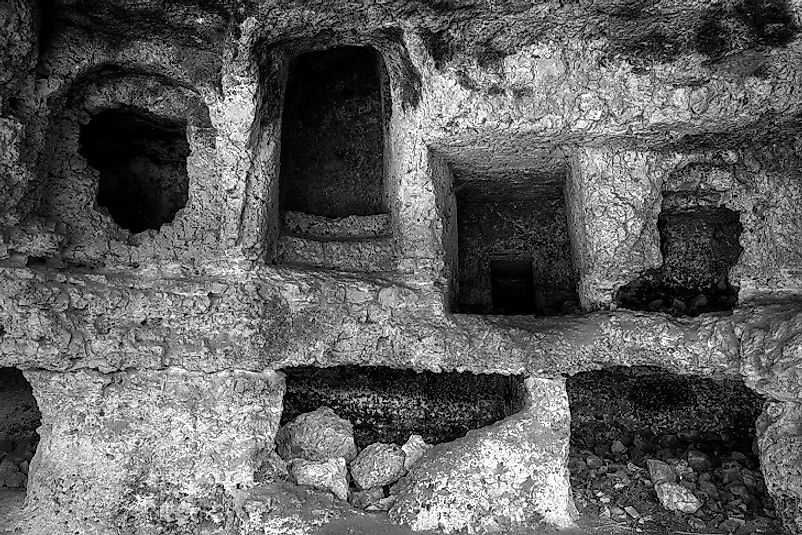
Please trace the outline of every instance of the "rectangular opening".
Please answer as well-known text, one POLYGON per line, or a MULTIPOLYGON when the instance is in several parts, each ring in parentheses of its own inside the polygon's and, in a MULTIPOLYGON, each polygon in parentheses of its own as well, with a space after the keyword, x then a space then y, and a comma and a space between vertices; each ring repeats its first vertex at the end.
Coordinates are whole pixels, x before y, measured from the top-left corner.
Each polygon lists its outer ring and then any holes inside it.
POLYGON ((331 218, 374 215, 387 212, 384 188, 384 165, 385 135, 389 118, 389 93, 386 86, 387 75, 380 53, 371 47, 343 46, 304 53, 291 60, 285 96, 281 140, 280 205, 282 211, 292 211, 331 218))
POLYGON ((533 314, 537 313, 534 282, 534 275, 531 261, 505 258, 503 259, 494 259, 490 260, 491 292, 494 310, 500 314, 533 314))
POLYGON ((579 312, 575 274, 572 261, 563 188, 565 176, 557 173, 545 176, 526 171, 474 174, 457 171, 454 176, 457 205, 458 253, 458 284, 457 307, 460 313, 531 315, 547 316, 579 312))

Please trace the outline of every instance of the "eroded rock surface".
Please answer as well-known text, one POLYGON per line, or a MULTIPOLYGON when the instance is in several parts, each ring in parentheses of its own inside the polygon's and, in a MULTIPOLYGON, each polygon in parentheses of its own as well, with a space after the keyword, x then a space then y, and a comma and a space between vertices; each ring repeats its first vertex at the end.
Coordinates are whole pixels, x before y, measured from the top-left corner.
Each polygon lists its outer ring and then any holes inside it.
POLYGON ((405 473, 405 454, 401 447, 391 444, 375 443, 363 449, 352 462, 350 466, 350 472, 354 481, 360 489, 368 489, 385 486, 395 482, 405 473))
POLYGON ((341 457, 336 457, 323 460, 316 460, 310 461, 302 458, 294 459, 289 465, 289 473, 298 485, 307 485, 319 489, 330 491, 340 500, 348 500, 348 487, 346 465, 345 459, 341 457))
POLYGON ((328 459, 340 457, 344 458, 346 462, 351 462, 358 453, 354 441, 352 423, 337 416, 330 407, 321 407, 315 411, 300 415, 280 429, 276 437, 276 445, 278 454, 286 460, 300 458, 310 461, 324 461, 328 459))
POLYGON ((471 526, 497 526, 507 528, 523 525, 534 525, 541 521, 563 526, 571 525, 575 510, 571 501, 565 460, 568 452, 568 406, 563 381, 528 378, 526 382, 529 397, 524 410, 496 424, 471 432, 465 437, 448 444, 438 445, 393 488, 396 500, 390 511, 391 518, 416 530, 441 530, 449 534, 471 526))

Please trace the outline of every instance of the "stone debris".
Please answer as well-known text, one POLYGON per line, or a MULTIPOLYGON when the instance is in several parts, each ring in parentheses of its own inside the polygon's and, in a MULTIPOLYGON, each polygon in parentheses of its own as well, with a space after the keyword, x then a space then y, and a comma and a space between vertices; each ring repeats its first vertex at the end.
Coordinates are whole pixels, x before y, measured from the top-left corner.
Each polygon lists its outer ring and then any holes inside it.
POLYGON ((394 504, 396 500, 396 496, 391 495, 387 497, 383 498, 377 502, 366 507, 366 511, 380 511, 385 512, 389 511, 394 504))
POLYGON ((401 448, 405 455, 404 464, 404 470, 408 471, 411 467, 425 455, 433 446, 426 443, 420 435, 411 435, 405 444, 401 448))
POLYGON ((318 489, 330 491, 338 498, 345 501, 348 497, 348 488, 346 462, 342 456, 321 461, 311 461, 300 458, 293 460, 289 465, 289 472, 293 480, 300 485, 307 485, 318 489))
POLYGON ((624 451, 613 452, 615 441, 596 447, 593 451, 573 448, 568 460, 576 504, 583 515, 597 515, 600 521, 634 524, 633 530, 648 532, 648 527, 665 519, 675 522, 679 514, 690 530, 702 533, 721 533, 741 535, 781 533, 781 527, 757 464, 757 459, 751 451, 726 451, 734 446, 722 440, 708 442, 701 440, 690 443, 669 435, 648 438, 638 435, 619 442, 626 446, 624 451))
POLYGON ((349 499, 349 503, 354 507, 360 509, 366 509, 377 505, 384 497, 384 492, 380 486, 365 490, 351 492, 349 499))
POLYGON ((646 461, 646 462, 650 477, 654 485, 658 485, 666 482, 673 483, 677 481, 677 476, 673 469, 668 464, 658 460, 650 459, 646 461))
POLYGON ((363 489, 386 486, 395 482, 404 474, 405 454, 401 447, 393 444, 375 443, 363 449, 351 464, 350 469, 352 477, 358 488, 363 489))
POLYGON ((357 450, 354 440, 353 426, 350 422, 337 416, 330 407, 321 407, 312 412, 301 414, 278 431, 276 438, 276 451, 284 459, 288 461, 299 458, 311 461, 322 461, 332 458, 343 457, 347 463, 356 458, 357 450))
POLYGON ((694 513, 701 508, 702 502, 687 488, 674 482, 662 482, 655 485, 655 490, 658 498, 662 506, 671 511, 678 511, 686 513, 694 513))
POLYGON ((395 496, 387 496, 386 489, 401 478, 413 464, 432 448, 420 435, 411 435, 403 446, 384 443, 374 443, 357 452, 353 436, 353 427, 350 421, 339 418, 330 407, 321 407, 312 412, 301 414, 278 431, 276 441, 276 451, 266 455, 263 464, 261 479, 268 481, 284 479, 283 473, 298 484, 332 492, 337 498, 350 503, 353 507, 370 511, 388 511, 395 501, 395 496))

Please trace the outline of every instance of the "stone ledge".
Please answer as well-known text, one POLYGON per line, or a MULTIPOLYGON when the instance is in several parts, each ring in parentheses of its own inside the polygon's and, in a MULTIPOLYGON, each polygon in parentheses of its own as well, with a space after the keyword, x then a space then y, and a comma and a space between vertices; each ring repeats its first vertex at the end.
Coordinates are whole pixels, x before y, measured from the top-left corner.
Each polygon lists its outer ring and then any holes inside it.
POLYGON ((446 370, 551 376, 616 365, 656 365, 679 373, 712 376, 744 376, 750 386, 777 399, 795 399, 802 390, 802 378, 787 371, 798 368, 802 343, 802 303, 748 307, 727 314, 708 314, 693 318, 676 318, 661 314, 622 310, 558 317, 457 315, 446 312, 439 287, 416 284, 402 278, 369 281, 351 274, 310 272, 266 268, 230 279, 149 279, 95 274, 9 268, 0 270, 0 324, 5 332, 0 340, 0 365, 63 371, 90 368, 111 371, 129 368, 154 369, 176 366, 191 370, 214 371, 232 368, 259 370, 301 365, 379 365, 436 372, 446 370))

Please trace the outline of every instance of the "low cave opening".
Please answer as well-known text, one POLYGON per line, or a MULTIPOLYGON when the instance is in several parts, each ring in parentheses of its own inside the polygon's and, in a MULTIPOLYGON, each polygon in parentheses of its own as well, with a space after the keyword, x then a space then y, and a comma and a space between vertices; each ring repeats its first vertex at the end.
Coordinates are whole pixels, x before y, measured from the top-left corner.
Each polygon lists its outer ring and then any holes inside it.
POLYGON ((356 508, 371 511, 387 511, 394 501, 393 486, 435 445, 453 441, 465 436, 469 431, 491 425, 523 410, 527 394, 523 377, 453 372, 432 373, 375 366, 344 365, 329 368, 301 367, 284 369, 286 384, 281 422, 276 438, 276 449, 264 457, 262 467, 256 475, 257 481, 283 480, 328 491, 356 508))
POLYGON ((19 369, 7 367, 0 367, 0 518, 8 511, 20 509, 25 498, 30 463, 38 445, 39 437, 37 430, 41 423, 41 415, 30 384, 19 369))
POLYGON ((564 191, 564 174, 556 174, 546 177, 525 172, 505 173, 477 176, 455 173, 455 185, 457 204, 458 259, 459 272, 457 309, 459 313, 550 316, 580 312, 568 232, 564 191))
POLYGON ((282 121, 279 200, 281 211, 291 211, 332 218, 374 215, 387 213, 384 184, 385 152, 385 137, 389 122, 390 104, 388 76, 380 53, 370 46, 341 46, 328 49, 303 53, 292 59, 289 68, 282 121))
POLYGON ((635 525, 647 522, 649 527, 698 532, 780 533, 780 527, 760 469, 756 440, 755 422, 763 407, 764 399, 746 387, 742 380, 729 378, 715 379, 677 375, 659 367, 611 367, 580 373, 566 379, 571 415, 571 430, 569 467, 575 502, 583 517, 635 525))
POLYGON ((121 227, 135 234, 149 229, 158 230, 165 224, 173 221, 178 211, 187 206, 189 182, 187 171, 187 159, 190 154, 186 122, 157 116, 143 109, 135 107, 121 107, 103 111, 93 116, 89 122, 81 128, 79 153, 99 174, 96 205, 106 209, 113 220, 121 227))
POLYGON ((661 240, 661 250, 664 261, 661 267, 648 270, 638 278, 618 290, 616 298, 618 305, 628 309, 666 312, 678 316, 696 316, 703 313, 732 310, 738 302, 738 289, 729 282, 729 271, 736 263, 743 249, 739 242, 740 235, 743 229, 737 212, 722 206, 698 204, 699 200, 682 193, 668 193, 664 195, 663 209, 658 219, 658 228, 661 240))
POLYGON ((300 414, 313 411, 322 406, 329 406, 339 416, 350 421, 354 427, 354 436, 357 447, 361 449, 375 442, 402 444, 413 434, 421 435, 428 444, 435 444, 452 441, 463 436, 470 430, 489 425, 523 409, 524 389, 522 377, 493 374, 475 374, 468 372, 421 372, 377 366, 360 366, 346 365, 327 368, 301 367, 284 369, 287 387, 281 424, 285 424, 300 414))

